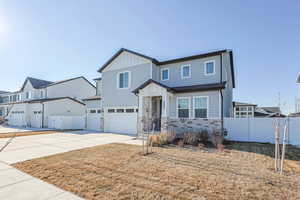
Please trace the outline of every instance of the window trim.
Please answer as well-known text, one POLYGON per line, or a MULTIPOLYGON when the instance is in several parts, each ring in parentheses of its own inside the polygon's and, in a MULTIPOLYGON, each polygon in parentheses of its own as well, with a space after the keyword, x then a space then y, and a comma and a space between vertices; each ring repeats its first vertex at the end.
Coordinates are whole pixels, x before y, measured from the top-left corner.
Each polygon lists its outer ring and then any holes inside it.
POLYGON ((196 119, 209 119, 209 96, 193 96, 193 118, 196 119), (207 109, 207 113, 206 118, 196 118, 195 113, 195 108, 196 110, 195 103, 195 99, 197 98, 206 98, 207 99, 207 103, 206 107, 207 109))
POLYGON ((131 86, 131 72, 129 71, 121 71, 123 72, 118 72, 117 77, 117 89, 129 89, 131 86), (120 83, 119 82, 120 78, 120 74, 128 72, 128 87, 120 88, 120 83))
POLYGON ((191 68, 191 64, 184 64, 186 65, 181 65, 181 79, 186 79, 191 78, 192 69, 191 68), (185 67, 189 67, 189 76, 185 77, 183 75, 183 68, 185 67))
POLYGON ((216 74, 215 60, 207 60, 209 61, 205 61, 204 64, 204 74, 207 76, 211 76, 216 74), (211 63, 212 62, 213 63, 213 67, 214 71, 213 73, 207 73, 207 68, 206 67, 207 63, 211 63))
POLYGON ((164 81, 168 81, 169 79, 169 74, 170 76, 169 69, 170 68, 162 68, 161 71, 161 80, 164 81), (168 74, 168 78, 167 79, 163 79, 163 71, 166 71, 166 69, 168 73, 166 74, 168 74))
POLYGON ((186 118, 182 118, 185 119, 190 119, 191 117, 191 98, 189 97, 177 97, 176 104, 176 115, 178 119, 179 117, 179 111, 178 113, 179 109, 178 107, 179 103, 179 100, 182 99, 188 99, 189 106, 188 104, 189 116, 186 118))

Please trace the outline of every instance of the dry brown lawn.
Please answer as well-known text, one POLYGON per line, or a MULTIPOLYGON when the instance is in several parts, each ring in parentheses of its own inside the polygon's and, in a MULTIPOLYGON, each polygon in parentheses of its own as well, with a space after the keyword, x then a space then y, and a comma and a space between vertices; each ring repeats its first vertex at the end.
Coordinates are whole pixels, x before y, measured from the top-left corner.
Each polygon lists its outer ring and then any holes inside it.
POLYGON ((290 152, 296 153, 295 160, 287 160, 284 175, 273 173, 273 159, 265 152, 271 152, 271 146, 265 145, 261 146, 253 144, 253 148, 244 144, 236 143, 230 143, 224 152, 208 152, 201 150, 182 149, 173 147, 155 148, 154 153, 147 156, 140 155, 141 146, 122 144, 109 144, 55 155, 14 164, 14 167, 52 184, 76 194, 87 199, 141 199, 145 200, 156 199, 222 199, 262 199, 266 200, 293 199, 300 199, 300 158, 300 149, 289 147, 290 152), (259 149, 264 149, 262 154, 248 152, 252 150, 258 153, 259 149))
POLYGON ((34 135, 49 134, 56 133, 59 131, 26 131, 22 132, 18 132, 2 133, 0 134, 0 138, 9 138, 13 137, 26 136, 34 135))

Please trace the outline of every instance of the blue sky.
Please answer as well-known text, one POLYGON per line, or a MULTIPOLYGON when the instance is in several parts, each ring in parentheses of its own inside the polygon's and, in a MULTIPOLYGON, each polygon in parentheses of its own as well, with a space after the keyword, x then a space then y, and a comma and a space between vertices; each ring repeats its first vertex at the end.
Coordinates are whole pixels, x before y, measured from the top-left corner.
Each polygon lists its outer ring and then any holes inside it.
POLYGON ((53 81, 84 75, 90 80, 99 76, 96 70, 121 47, 128 48, 161 60, 176 58, 213 50, 226 48, 233 49, 234 53, 237 86, 234 92, 234 100, 250 102, 265 106, 278 106, 278 93, 281 92, 281 101, 285 112, 294 111, 294 100, 297 92, 300 93, 295 81, 300 69, 300 2, 295 0, 283 1, 274 0, 270 1, 236 1, 190 0, 186 1, 174 0, 138 0, 134 1, 128 0, 103 1, 67 0, 1 0, 0 5, 0 90, 19 90, 26 76, 30 76, 53 81))

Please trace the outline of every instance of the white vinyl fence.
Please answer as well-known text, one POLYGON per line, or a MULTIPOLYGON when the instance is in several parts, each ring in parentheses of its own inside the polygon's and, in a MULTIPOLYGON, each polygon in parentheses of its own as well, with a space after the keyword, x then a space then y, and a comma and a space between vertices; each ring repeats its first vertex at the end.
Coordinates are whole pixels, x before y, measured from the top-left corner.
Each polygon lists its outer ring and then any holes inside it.
POLYGON ((300 146, 300 117, 295 118, 224 118, 224 127, 228 130, 228 134, 227 139, 236 141, 255 142, 261 142, 274 143, 275 139, 274 138, 274 132, 275 124, 276 120, 279 120, 281 125, 280 133, 282 138, 284 131, 284 126, 287 120, 288 122, 289 132, 289 136, 288 138, 289 144, 300 146))
POLYGON ((86 120, 85 116, 50 116, 48 120, 48 126, 49 128, 58 129, 85 129, 86 124, 86 120))

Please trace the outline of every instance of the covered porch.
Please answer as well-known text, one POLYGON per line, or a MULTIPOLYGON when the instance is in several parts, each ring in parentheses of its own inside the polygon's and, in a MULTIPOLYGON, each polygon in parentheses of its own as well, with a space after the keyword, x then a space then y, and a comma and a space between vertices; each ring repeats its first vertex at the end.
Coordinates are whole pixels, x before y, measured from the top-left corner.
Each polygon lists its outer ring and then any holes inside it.
POLYGON ((138 133, 141 133, 150 131, 161 132, 166 131, 168 118, 170 114, 170 100, 173 95, 172 91, 168 88, 155 81, 151 80, 146 82, 140 87, 134 91, 137 96, 138 94, 138 133))

